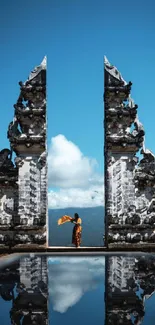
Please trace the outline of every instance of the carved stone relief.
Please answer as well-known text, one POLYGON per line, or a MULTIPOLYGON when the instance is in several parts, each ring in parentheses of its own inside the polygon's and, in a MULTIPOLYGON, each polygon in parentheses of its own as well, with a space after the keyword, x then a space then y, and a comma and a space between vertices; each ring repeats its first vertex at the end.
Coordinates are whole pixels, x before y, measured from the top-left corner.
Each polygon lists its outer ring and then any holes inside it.
POLYGON ((155 259, 151 256, 152 257, 146 256, 121 256, 107 256, 105 261, 106 267, 106 271, 105 278, 106 276, 105 300, 106 311, 105 313, 106 319, 105 321, 106 325, 115 325, 122 324, 126 325, 139 324, 139 325, 145 322, 145 302, 155 291, 155 278, 154 274, 155 268, 155 259))
POLYGON ((12 246, 23 244, 45 245, 46 241, 46 224, 47 194, 46 190, 47 184, 47 168, 46 135, 46 57, 43 62, 33 70, 27 80, 19 83, 20 87, 20 93, 17 102, 14 106, 14 117, 8 128, 7 136, 10 142, 11 150, 5 149, 0 152, 0 182, 1 186, 0 191, 0 235, 3 228, 0 242, 5 243, 5 228, 11 229, 12 233, 8 234, 7 240, 12 246), (16 155, 15 162, 15 167, 11 159, 13 151, 16 155))
POLYGON ((144 127, 138 118, 137 111, 138 106, 134 102, 130 95, 131 89, 131 81, 127 84, 114 66, 110 65, 109 61, 105 57, 105 83, 104 100, 105 118, 104 122, 105 136, 105 216, 106 233, 105 235, 106 243, 109 247, 115 244, 126 245, 132 243, 140 243, 153 242, 155 238, 155 156, 144 146, 145 136, 144 127), (139 162, 136 155, 140 149, 143 157, 139 162))

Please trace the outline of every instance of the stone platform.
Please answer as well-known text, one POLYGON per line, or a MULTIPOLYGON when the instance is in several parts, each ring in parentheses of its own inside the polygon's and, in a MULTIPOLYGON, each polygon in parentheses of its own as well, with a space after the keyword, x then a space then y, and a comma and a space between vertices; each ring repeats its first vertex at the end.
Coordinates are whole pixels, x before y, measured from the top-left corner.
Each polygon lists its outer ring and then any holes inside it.
POLYGON ((132 244, 126 245, 128 244, 122 245, 112 245, 108 248, 104 246, 102 247, 81 247, 77 249, 78 248, 70 247, 47 247, 35 245, 22 246, 16 246, 11 248, 7 247, 0 247, 0 257, 5 255, 20 254, 25 254, 23 253, 30 254, 41 254, 39 253, 45 254, 64 255, 68 254, 71 255, 90 254, 102 255, 107 254, 117 254, 115 255, 122 253, 123 255, 126 251, 127 254, 132 254, 134 251, 136 254, 141 252, 148 253, 155 253, 155 244, 148 244, 142 245, 136 244, 132 244))

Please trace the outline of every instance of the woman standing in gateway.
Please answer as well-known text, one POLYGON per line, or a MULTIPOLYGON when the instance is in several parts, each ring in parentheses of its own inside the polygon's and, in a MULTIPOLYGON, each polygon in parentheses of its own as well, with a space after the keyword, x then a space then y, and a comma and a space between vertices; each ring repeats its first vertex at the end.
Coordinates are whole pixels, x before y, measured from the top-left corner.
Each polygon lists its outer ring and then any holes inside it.
POLYGON ((69 216, 65 215, 58 220, 58 225, 61 225, 67 222, 70 222, 75 224, 74 229, 73 227, 72 240, 72 244, 73 244, 77 247, 75 248, 79 248, 81 243, 82 228, 81 223, 82 223, 81 219, 77 213, 75 213, 73 218, 69 216))
POLYGON ((72 241, 72 245, 73 243, 76 247, 76 248, 80 247, 81 241, 82 229, 81 225, 82 221, 78 214, 76 212, 74 215, 74 219, 71 220, 71 222, 75 224, 74 229, 73 227, 72 241))

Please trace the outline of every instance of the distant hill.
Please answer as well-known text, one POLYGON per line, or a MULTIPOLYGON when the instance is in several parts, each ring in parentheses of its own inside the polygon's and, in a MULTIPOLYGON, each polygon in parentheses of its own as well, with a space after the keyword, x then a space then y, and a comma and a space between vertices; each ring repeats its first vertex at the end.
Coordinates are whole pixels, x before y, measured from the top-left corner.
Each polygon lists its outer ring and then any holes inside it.
POLYGON ((66 215, 73 217, 75 212, 79 214, 82 219, 82 225, 83 229, 82 236, 82 242, 81 246, 103 246, 104 224, 104 207, 97 207, 93 208, 77 208, 57 209, 49 210, 49 246, 65 246, 69 247, 73 245, 71 244, 72 236, 73 224, 67 223, 61 226, 57 226, 57 221, 61 216, 66 215))

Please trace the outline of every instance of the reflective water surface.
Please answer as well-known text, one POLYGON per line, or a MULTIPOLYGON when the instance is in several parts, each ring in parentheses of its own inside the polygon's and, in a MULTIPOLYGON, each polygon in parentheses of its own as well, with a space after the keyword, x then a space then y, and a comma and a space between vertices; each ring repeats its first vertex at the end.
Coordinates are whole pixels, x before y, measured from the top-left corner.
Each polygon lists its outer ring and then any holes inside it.
POLYGON ((58 325, 62 323, 75 325, 86 324, 125 325, 135 324, 150 325, 154 325, 155 313, 155 255, 108 255, 97 257, 52 257, 44 255, 39 255, 30 254, 11 260, 6 264, 0 263, 0 324, 11 325, 37 325, 54 324, 58 325))

